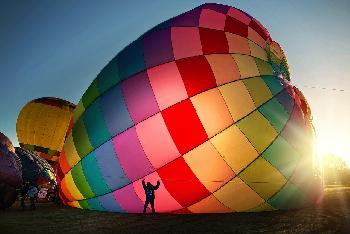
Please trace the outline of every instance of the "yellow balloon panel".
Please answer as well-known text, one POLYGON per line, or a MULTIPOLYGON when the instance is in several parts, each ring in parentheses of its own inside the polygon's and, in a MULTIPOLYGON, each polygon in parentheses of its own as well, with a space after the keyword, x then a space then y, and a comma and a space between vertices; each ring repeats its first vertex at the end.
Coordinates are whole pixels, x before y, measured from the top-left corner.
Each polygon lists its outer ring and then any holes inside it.
POLYGON ((253 57, 246 55, 237 54, 233 54, 232 56, 235 60, 238 66, 241 76, 242 79, 251 77, 255 77, 260 75, 258 68, 254 60, 254 57, 253 57))
POLYGON ((216 133, 221 131, 233 124, 232 118, 224 100, 219 90, 215 88, 197 95, 191 98, 192 104, 196 110, 197 114, 200 119, 207 134, 210 137, 214 136, 216 133))
MULTIPOLYGON (((16 130, 18 139, 21 139, 22 143, 27 144, 28 140, 27 137, 27 133, 26 128, 27 130, 27 123, 26 125, 27 118, 19 118, 17 119, 16 130)), ((21 114, 22 112, 24 116, 26 112, 27 114, 29 106, 27 104, 26 107, 25 105, 21 111, 21 114)))
POLYGON ((74 123, 78 121, 79 118, 85 110, 84 106, 81 100, 77 105, 73 114, 73 117, 74 123))
POLYGON ((22 147, 36 153, 40 156, 53 161, 56 161, 60 151, 62 149, 71 120, 73 111, 75 106, 67 101, 55 98, 40 98, 27 103, 22 109, 18 117, 16 126, 17 130, 18 141, 22 147))
POLYGON ((78 201, 74 201, 72 202, 68 202, 68 204, 69 206, 82 209, 82 207, 80 206, 78 201))
POLYGON ((234 177, 234 173, 211 143, 208 141, 193 150, 188 153, 184 155, 184 159, 191 169, 196 176, 210 192, 213 192, 220 188, 220 187, 234 177), (203 161, 207 163, 203 164, 203 161))
MULTIPOLYGON (((72 176, 71 171, 69 171, 66 175, 62 183, 66 183, 67 187, 71 188, 70 189, 70 194, 77 200, 85 199, 84 198, 82 194, 81 194, 79 190, 76 186, 72 176)), ((67 193, 66 196, 68 196, 67 193)))
POLYGON ((232 212, 232 210, 228 208, 221 203, 216 199, 214 195, 210 195, 210 196, 205 198, 197 203, 187 208, 193 213, 228 213, 232 212))
POLYGON ((277 135, 277 134, 273 127, 269 124, 268 120, 262 116, 259 111, 255 111, 243 119, 237 124, 240 129, 245 135, 259 153, 261 153, 270 145, 272 141, 274 141, 277 135), (265 134, 257 134, 263 132, 265 134))
POLYGON ((56 122, 55 116, 50 113, 50 112, 54 112, 54 114, 56 114, 56 110, 46 106, 39 104, 40 105, 39 110, 39 112, 33 114, 32 118, 31 120, 34 125, 34 141, 30 143, 39 146, 47 146, 44 148, 50 148, 51 144, 51 140, 54 133, 56 122))
POLYGON ((265 50, 255 43, 251 41, 247 42, 249 43, 250 50, 251 52, 251 56, 259 58, 265 61, 268 61, 267 55, 265 50))
POLYGON ((60 150, 62 147, 64 143, 65 138, 61 136, 66 136, 66 133, 68 129, 71 116, 70 114, 67 114, 67 110, 62 110, 58 112, 55 121, 56 121, 56 125, 54 133, 52 138, 51 145, 52 149, 55 149, 60 150), (68 126, 67 124, 68 122, 68 126))
POLYGON ((263 158, 260 157, 257 159, 242 172, 239 176, 243 181, 263 198, 266 200, 279 191, 282 186, 287 182, 286 178, 274 167, 263 158))
POLYGON ((258 107, 264 103, 265 102, 272 98, 272 94, 266 84, 261 77, 253 77, 255 78, 247 79, 243 80, 243 82, 248 88, 250 94, 256 107, 258 107))
POLYGON ((244 135, 235 124, 224 131, 214 137, 210 140, 229 166, 233 169, 233 171, 237 174, 250 163, 256 158, 260 155, 257 152, 244 135))
POLYGON ((245 211, 249 209, 253 208, 265 202, 264 200, 246 184, 240 179, 236 177, 220 189, 213 194, 221 203, 235 211, 245 211))
POLYGON ((237 82, 226 84, 220 87, 219 88, 220 91, 224 99, 232 117, 235 122, 254 110, 255 106, 246 87, 242 81, 237 81, 237 82), (236 90, 233 93, 232 90, 236 90))
POLYGON ((70 157, 67 157, 67 160, 69 164, 70 168, 66 169, 68 170, 75 165, 81 160, 78 154, 77 153, 73 140, 72 134, 69 134, 67 138, 66 143, 64 146, 64 150, 67 155, 70 155, 70 157))

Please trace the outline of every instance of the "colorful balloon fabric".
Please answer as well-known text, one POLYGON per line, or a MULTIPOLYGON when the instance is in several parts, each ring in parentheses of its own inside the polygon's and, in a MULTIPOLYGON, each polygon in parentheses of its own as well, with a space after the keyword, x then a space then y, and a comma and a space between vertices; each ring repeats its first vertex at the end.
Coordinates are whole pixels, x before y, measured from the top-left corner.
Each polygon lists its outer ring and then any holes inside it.
POLYGON ((0 209, 7 208, 11 206, 15 201, 17 197, 17 193, 16 189, 21 187, 22 182, 22 178, 21 165, 17 156, 14 148, 10 140, 5 135, 0 132, 0 209))
POLYGON ((29 151, 19 147, 15 147, 16 154, 17 154, 20 160, 22 167, 22 177, 24 182, 28 182, 31 184, 41 185, 45 184, 50 183, 50 181, 56 182, 55 173, 55 172, 52 166, 44 159, 29 151))
POLYGON ((44 97, 28 102, 22 109, 17 119, 16 127, 18 140, 21 147, 35 153, 41 157, 54 162, 58 160, 58 157, 63 146, 67 131, 72 127, 72 115, 75 105, 67 101, 58 98, 48 97, 44 97))
POLYGON ((190 11, 168 20, 151 29, 125 48, 104 67, 82 97, 74 112, 74 127, 66 140, 59 160, 62 179, 60 191, 62 199, 70 206, 96 210, 135 213, 142 212, 145 197, 141 182, 142 178, 155 184, 158 179, 162 183, 156 193, 155 207, 157 212, 194 213, 216 213, 286 209, 304 206, 315 202, 321 193, 320 179, 313 158, 313 143, 314 133, 309 117, 302 112, 300 96, 289 82, 288 63, 280 46, 272 40, 267 30, 255 19, 238 9, 218 4, 205 4, 190 11))

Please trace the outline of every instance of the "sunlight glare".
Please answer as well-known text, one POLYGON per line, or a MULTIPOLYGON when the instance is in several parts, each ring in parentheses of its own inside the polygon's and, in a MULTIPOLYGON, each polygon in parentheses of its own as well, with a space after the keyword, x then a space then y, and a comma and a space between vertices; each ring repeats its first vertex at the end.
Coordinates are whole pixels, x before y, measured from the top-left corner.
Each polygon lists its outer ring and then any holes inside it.
POLYGON ((350 145, 348 141, 347 140, 348 136, 338 136, 340 135, 335 136, 335 134, 327 134, 323 135, 319 134, 317 137, 316 143, 317 149, 317 156, 318 160, 321 160, 324 155, 329 154, 333 154, 337 156, 342 158, 346 163, 349 168, 350 166, 350 145))

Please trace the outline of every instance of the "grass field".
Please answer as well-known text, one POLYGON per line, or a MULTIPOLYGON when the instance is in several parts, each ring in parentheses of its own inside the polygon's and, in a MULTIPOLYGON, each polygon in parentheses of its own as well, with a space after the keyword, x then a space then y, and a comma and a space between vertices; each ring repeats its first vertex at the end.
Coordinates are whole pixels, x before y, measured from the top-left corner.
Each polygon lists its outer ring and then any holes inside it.
POLYGON ((150 215, 120 214, 83 210, 66 207, 61 207, 51 204, 39 204, 35 211, 27 209, 22 211, 17 203, 9 209, 4 211, 0 211, 0 233, 88 233, 157 233, 161 232, 168 233, 245 233, 249 232, 284 233, 350 233, 350 187, 335 187, 326 189, 324 198, 321 204, 317 207, 311 207, 299 210, 250 213, 216 214, 190 215, 175 215, 159 214, 154 216, 150 215))

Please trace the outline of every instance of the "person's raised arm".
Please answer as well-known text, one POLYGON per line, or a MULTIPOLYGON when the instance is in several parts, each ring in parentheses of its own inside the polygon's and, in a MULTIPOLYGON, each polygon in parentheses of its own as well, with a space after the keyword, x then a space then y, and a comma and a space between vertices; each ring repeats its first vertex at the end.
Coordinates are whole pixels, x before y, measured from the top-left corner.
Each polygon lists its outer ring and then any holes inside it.
POLYGON ((158 179, 157 184, 154 188, 156 191, 158 189, 160 185, 160 181, 158 179))
POLYGON ((143 188, 146 189, 146 186, 144 178, 142 181, 143 188))

